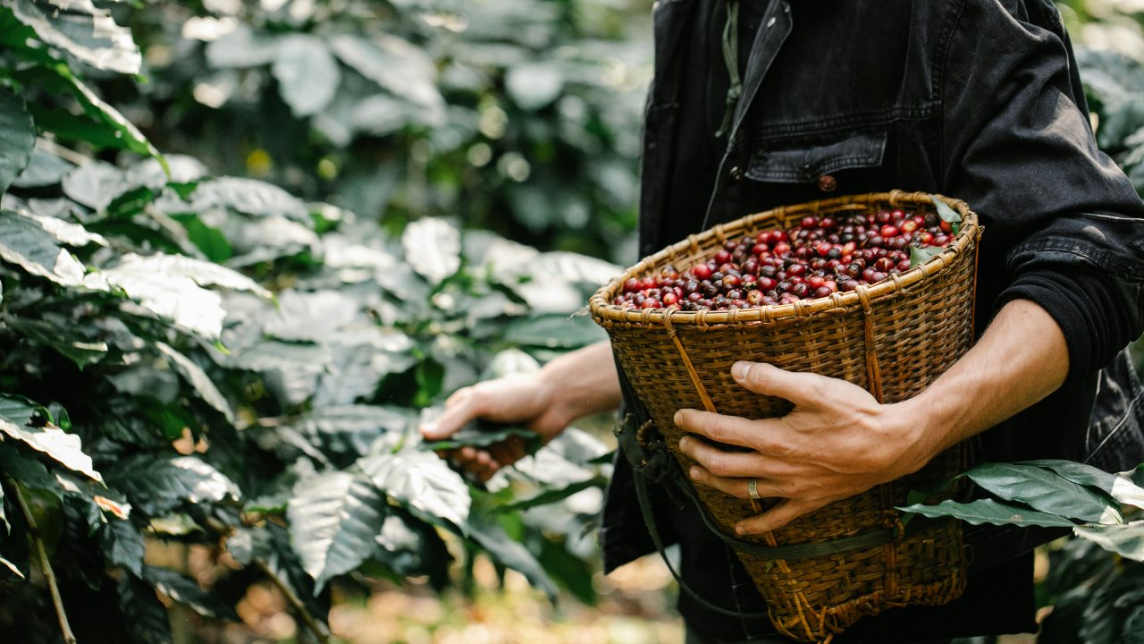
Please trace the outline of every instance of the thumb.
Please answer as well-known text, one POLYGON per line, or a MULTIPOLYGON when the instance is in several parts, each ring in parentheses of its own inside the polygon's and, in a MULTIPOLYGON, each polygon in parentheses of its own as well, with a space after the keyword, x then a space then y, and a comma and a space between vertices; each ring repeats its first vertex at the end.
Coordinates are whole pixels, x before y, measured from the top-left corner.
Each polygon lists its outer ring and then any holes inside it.
POLYGON ((421 434, 425 440, 433 441, 446 439, 480 416, 482 412, 479 401, 480 397, 473 395, 472 388, 465 388, 455 393, 446 403, 446 408, 437 418, 423 421, 420 427, 421 434))
POLYGON ((734 364, 731 371, 733 377, 738 384, 755 393, 783 398, 797 405, 806 405, 814 400, 815 393, 820 387, 818 380, 820 376, 810 373, 787 371, 766 363, 739 361, 734 364))

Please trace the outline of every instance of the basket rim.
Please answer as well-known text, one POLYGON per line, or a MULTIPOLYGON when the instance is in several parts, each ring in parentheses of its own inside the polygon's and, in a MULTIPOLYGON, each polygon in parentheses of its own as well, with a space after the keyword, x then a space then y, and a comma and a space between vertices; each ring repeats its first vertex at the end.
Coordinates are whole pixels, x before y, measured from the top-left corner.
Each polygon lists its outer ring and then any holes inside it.
POLYGON ((605 325, 616 323, 639 324, 675 324, 704 326, 755 322, 767 323, 807 317, 822 312, 859 307, 868 308, 872 302, 888 298, 911 286, 941 273, 978 240, 983 230, 978 218, 966 202, 938 194, 895 190, 888 192, 864 193, 784 206, 746 216, 688 237, 644 258, 596 291, 589 301, 589 310, 598 323, 605 325), (725 311, 709 310, 693 311, 625 308, 611 303, 616 293, 628 279, 645 273, 684 251, 697 251, 700 246, 714 238, 722 242, 729 236, 742 234, 738 229, 750 229, 768 220, 786 220, 795 216, 814 215, 842 210, 854 205, 868 206, 875 203, 887 203, 894 207, 905 204, 916 205, 933 205, 935 199, 939 199, 959 213, 962 218, 959 232, 945 249, 924 263, 902 273, 892 274, 885 280, 874 285, 863 285, 848 293, 835 292, 830 297, 800 300, 790 304, 777 304, 725 311))

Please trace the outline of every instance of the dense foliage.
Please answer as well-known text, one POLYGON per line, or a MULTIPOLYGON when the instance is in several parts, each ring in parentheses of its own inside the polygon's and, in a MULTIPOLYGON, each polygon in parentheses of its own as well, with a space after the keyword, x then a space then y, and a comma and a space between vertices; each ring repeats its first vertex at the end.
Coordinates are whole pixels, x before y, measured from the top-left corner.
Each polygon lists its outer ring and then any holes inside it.
POLYGON ((573 250, 619 261, 634 245, 636 169, 640 112, 651 49, 645 5, 634 2, 635 12, 608 0, 489 2, 462 3, 446 0, 277 2, 212 2, 151 5, 128 16, 142 47, 147 85, 129 85, 120 80, 104 84, 161 149, 188 152, 220 174, 246 174, 272 181, 298 195, 330 202, 393 227, 425 214, 452 215, 540 248, 573 250))
MULTIPOLYGON (((352 585, 365 576, 425 578, 438 589, 454 582, 449 564, 482 553, 501 566, 515 568, 555 600, 559 584, 584 601, 593 601, 591 527, 605 473, 606 447, 583 431, 568 432, 486 486, 470 486, 420 441, 416 426, 450 392, 481 377, 537 369, 540 361, 602 337, 587 317, 567 319, 617 266, 569 252, 542 253, 489 232, 462 230, 447 219, 422 218, 391 234, 379 221, 329 204, 303 201, 269 182, 215 175, 190 156, 162 156, 143 134, 91 88, 88 75, 111 85, 140 70, 141 52, 107 11, 87 2, 5 0, 0 5, 0 187, 6 193, 0 213, 0 491, 0 581, 6 599, 0 622, 5 641, 50 642, 73 630, 85 642, 162 642, 171 639, 163 597, 210 619, 229 620, 247 585, 271 578, 314 638, 325 639, 330 580, 352 585), (146 544, 158 540, 211 545, 225 568, 209 591, 179 570, 152 565, 146 544)), ((479 442, 519 430, 494 428, 458 439, 479 442)))

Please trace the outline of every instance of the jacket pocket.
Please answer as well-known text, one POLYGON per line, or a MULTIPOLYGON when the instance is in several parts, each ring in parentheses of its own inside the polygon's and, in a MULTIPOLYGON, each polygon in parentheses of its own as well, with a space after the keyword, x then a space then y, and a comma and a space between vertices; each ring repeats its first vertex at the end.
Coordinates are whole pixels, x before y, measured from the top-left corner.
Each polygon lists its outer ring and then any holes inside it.
POLYGON ((779 183, 805 183, 817 181, 825 176, 845 170, 868 168, 877 168, 882 166, 887 143, 887 130, 883 125, 829 136, 812 137, 802 136, 789 142, 781 140, 767 141, 759 148, 752 152, 746 174, 747 178, 760 182, 779 183))

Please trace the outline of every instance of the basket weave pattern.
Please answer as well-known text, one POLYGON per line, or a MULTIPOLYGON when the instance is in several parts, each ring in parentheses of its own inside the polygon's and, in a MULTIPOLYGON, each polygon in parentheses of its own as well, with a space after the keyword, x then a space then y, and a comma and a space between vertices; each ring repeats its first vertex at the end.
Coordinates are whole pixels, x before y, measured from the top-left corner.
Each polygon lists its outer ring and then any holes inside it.
MULTIPOLYGON (((933 212, 933 203, 929 194, 895 192, 852 196, 782 208, 750 216, 689 238, 640 262, 591 298, 592 315, 608 332, 619 363, 665 441, 685 471, 694 463, 677 449, 684 432, 671 422, 676 409, 693 407, 751 419, 784 416, 792 407, 787 401, 755 394, 734 383, 729 370, 738 359, 765 362, 787 370, 812 372, 853 382, 889 404, 917 395, 971 347, 977 240, 981 230, 966 203, 942 198, 962 216, 961 230, 948 249, 927 263, 877 285, 823 299, 755 309, 691 312, 623 309, 610 303, 626 279, 653 274, 669 264, 683 270, 712 255, 728 239, 788 225, 808 215, 899 208, 933 212)), ((810 559, 765 561, 743 552, 737 553, 766 600, 771 621, 784 635, 805 641, 827 640, 862 617, 894 606, 943 604, 959 596, 964 589, 966 565, 959 524, 945 524, 915 532, 883 545, 810 559)), ((771 534, 751 540, 768 545, 817 543, 900 525, 901 514, 892 507, 907 504, 907 492, 960 472, 964 458, 962 446, 953 447, 915 474, 823 508, 771 534)), ((717 523, 731 535, 733 524, 768 507, 697 485, 697 494, 717 523)))

